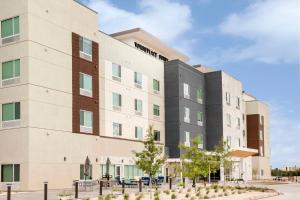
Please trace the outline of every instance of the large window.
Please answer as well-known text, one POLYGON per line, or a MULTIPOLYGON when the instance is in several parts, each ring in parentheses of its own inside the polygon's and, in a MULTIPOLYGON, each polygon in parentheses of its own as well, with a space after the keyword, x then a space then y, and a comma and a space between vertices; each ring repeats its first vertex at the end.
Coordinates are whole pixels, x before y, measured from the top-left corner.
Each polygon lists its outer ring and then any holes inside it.
POLYGON ((112 64, 112 75, 113 79, 118 80, 120 80, 122 75, 121 70, 121 65, 120 65, 113 63, 112 64))
POLYGON ((142 112, 142 100, 136 99, 135 100, 135 111, 139 113, 140 115, 142 112))
POLYGON ((118 123, 113 123, 113 135, 116 136, 122 136, 122 124, 118 123))
POLYGON ((84 164, 81 164, 80 167, 80 180, 92 180, 92 166, 91 164, 88 170, 86 169, 84 164))
POLYGON ((156 130, 154 130, 154 140, 156 141, 160 141, 160 131, 156 130))
POLYGON ((15 103, 11 103, 3 104, 2 107, 2 121, 6 121, 19 120, 20 118, 20 102, 13 102, 15 103))
POLYGON ((189 123, 190 123, 190 109, 186 107, 184 107, 184 122, 189 123))
POLYGON ((90 57, 92 56, 92 41, 86 38, 82 37, 80 37, 80 52, 81 52, 90 57))
POLYGON ((12 79, 20 77, 20 59, 15 60, 2 63, 2 80, 5 80, 12 79))
POLYGON ((197 112, 197 123, 199 126, 203 126, 203 112, 197 112))
POLYGON ((154 79, 153 80, 153 88, 154 92, 159 92, 160 90, 160 82, 158 80, 154 79))
POLYGON ((154 103, 153 108, 153 115, 159 117, 160 115, 160 106, 159 105, 155 105, 154 103))
POLYGON ((191 98, 190 97, 190 87, 187 83, 183 83, 183 97, 187 99, 191 98))
MULTIPOLYGON (((116 166, 114 165, 109 165, 109 175, 112 176, 113 180, 115 178, 116 174, 116 169, 115 171, 116 166)), ((106 164, 101 164, 100 167, 100 176, 101 178, 105 176, 106 176, 106 164)))
POLYGON ((90 133, 92 131, 93 125, 93 113, 91 111, 81 110, 80 111, 80 124, 81 132, 86 132, 90 133))
POLYGON ((80 73, 80 93, 81 95, 90 96, 91 98, 92 94, 92 76, 82 73, 80 73))
POLYGON ((1 21, 1 38, 12 37, 10 36, 18 35, 20 31, 19 28, 19 18, 18 16, 13 18, 12 18, 1 21))
POLYGON ((142 73, 136 72, 134 72, 134 83, 139 86, 143 85, 142 84, 142 73))
POLYGON ((202 104, 203 102, 203 93, 202 89, 198 89, 197 92, 197 102, 202 104))
POLYGON ((132 165, 124 165, 124 179, 126 180, 130 179, 134 179, 136 177, 140 177, 144 176, 144 175, 143 171, 138 168, 136 167, 138 166, 132 165))
POLYGON ((1 182, 19 182, 20 180, 20 165, 18 164, 3 164, 5 165, 1 165, 1 182))
POLYGON ((113 100, 112 98, 113 103, 113 107, 116 108, 120 108, 122 105, 122 98, 121 94, 115 93, 113 93, 113 100))
POLYGON ((139 140, 143 140, 143 128, 141 127, 135 127, 135 138, 139 140))

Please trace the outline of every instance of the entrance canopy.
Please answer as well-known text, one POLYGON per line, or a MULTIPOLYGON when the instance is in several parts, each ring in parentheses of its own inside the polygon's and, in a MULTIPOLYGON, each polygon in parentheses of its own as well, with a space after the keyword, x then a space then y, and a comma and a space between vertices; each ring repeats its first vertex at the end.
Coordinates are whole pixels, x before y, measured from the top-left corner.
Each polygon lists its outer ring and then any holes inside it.
POLYGON ((242 158, 252 156, 258 153, 258 150, 257 149, 245 148, 238 148, 231 150, 232 151, 228 154, 231 156, 236 157, 244 157, 242 158))

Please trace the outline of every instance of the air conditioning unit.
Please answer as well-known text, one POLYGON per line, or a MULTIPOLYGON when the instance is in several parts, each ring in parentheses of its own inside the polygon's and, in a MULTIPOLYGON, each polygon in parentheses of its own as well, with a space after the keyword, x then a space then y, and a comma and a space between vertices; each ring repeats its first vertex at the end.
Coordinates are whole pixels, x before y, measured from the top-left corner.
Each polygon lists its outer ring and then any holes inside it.
POLYGON ((5 86, 15 84, 20 83, 20 78, 18 77, 16 78, 4 80, 2 80, 2 86, 5 86))
POLYGON ((89 127, 81 126, 80 127, 80 132, 85 133, 93 133, 93 129, 89 127))
POLYGON ((92 92, 90 91, 85 90, 80 88, 80 95, 87 96, 88 97, 92 97, 92 92))
POLYGON ((112 79, 116 81, 121 82, 121 78, 120 77, 112 76, 112 79))
POLYGON ((141 89, 142 87, 142 85, 138 83, 135 83, 135 87, 141 89))
POLYGON ((11 121, 3 121, 2 124, 2 128, 10 128, 17 127, 21 125, 21 121, 19 120, 13 120, 11 121))
POLYGON ((92 56, 80 51, 80 58, 82 58, 91 62, 92 62, 92 56))
POLYGON ((20 35, 15 35, 10 37, 4 38, 2 40, 2 45, 4 45, 10 43, 15 42, 19 40, 20 40, 20 35))

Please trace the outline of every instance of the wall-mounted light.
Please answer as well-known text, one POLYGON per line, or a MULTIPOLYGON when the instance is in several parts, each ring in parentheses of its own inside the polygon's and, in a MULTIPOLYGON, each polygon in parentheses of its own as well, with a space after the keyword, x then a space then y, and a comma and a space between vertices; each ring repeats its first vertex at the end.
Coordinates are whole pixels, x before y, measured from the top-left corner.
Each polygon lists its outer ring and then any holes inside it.
POLYGON ((65 163, 67 160, 67 158, 65 156, 64 159, 65 163))

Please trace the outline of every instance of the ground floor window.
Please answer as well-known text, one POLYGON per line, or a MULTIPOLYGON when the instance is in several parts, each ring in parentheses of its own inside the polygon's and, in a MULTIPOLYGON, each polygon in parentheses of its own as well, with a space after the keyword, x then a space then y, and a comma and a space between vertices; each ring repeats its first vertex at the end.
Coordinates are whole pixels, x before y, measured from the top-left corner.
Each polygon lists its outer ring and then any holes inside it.
POLYGON ((124 168, 124 179, 134 179, 135 177, 139 177, 144 176, 144 175, 143 171, 137 168, 137 166, 133 165, 125 165, 124 168))
POLYGON ((1 182, 19 182, 20 180, 20 165, 18 164, 4 164, 6 165, 1 165, 1 182))
MULTIPOLYGON (((107 172, 106 168, 106 164, 101 164, 100 167, 100 177, 102 177, 106 176, 106 170, 107 172)), ((109 175, 113 178, 115 178, 115 165, 109 165, 109 175)))
POLYGON ((80 180, 92 180, 92 165, 90 165, 88 170, 86 169, 84 164, 81 164, 80 167, 80 180))

